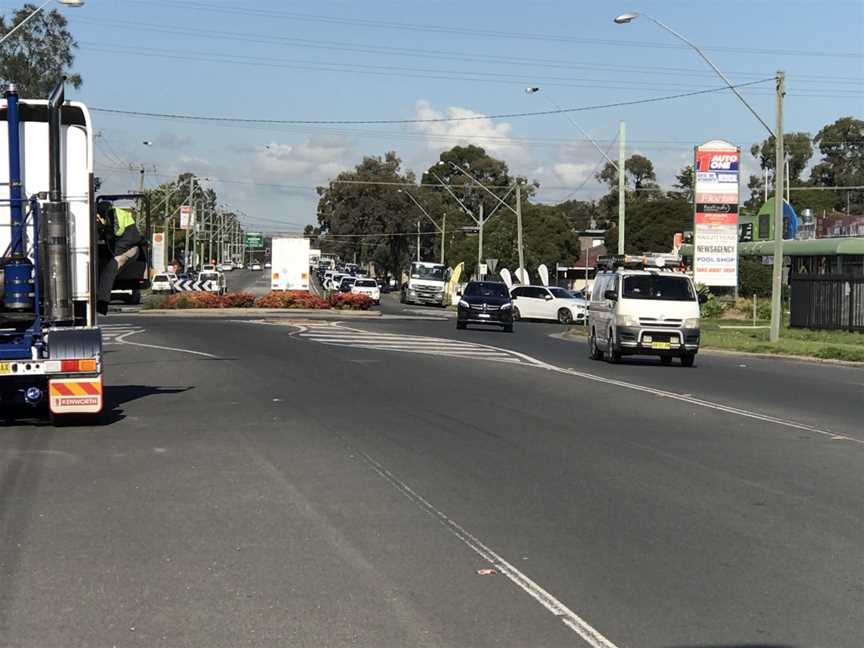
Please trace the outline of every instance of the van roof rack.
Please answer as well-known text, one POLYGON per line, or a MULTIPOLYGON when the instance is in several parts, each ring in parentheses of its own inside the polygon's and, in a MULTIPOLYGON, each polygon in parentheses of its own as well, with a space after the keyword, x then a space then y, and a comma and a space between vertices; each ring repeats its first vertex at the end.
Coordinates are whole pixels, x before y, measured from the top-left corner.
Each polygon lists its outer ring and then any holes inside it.
POLYGON ((598 260, 597 264, 599 268, 611 271, 619 269, 648 270, 663 270, 678 271, 683 268, 683 259, 676 253, 647 253, 642 255, 613 255, 601 256, 598 260))

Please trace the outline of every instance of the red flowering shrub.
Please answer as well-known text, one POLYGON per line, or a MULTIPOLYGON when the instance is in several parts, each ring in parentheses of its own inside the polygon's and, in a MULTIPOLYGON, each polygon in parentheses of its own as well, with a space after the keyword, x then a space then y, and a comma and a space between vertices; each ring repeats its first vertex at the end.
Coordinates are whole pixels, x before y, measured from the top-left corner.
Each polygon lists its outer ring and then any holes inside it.
POLYGON ((324 309, 329 308, 329 303, 325 300, 309 292, 295 291, 276 292, 274 291, 255 300, 255 306, 261 308, 315 309, 324 309))
POLYGON ((374 302, 365 294, 336 293, 325 299, 309 292, 299 291, 285 291, 283 292, 272 292, 257 298, 248 293, 230 293, 223 295, 207 292, 196 292, 178 293, 165 297, 157 307, 167 309, 235 308, 306 309, 322 310, 332 308, 342 310, 368 310, 374 302))
POLYGON ((229 293, 222 296, 221 308, 249 308, 255 306, 255 296, 249 293, 244 293, 229 293))
POLYGON ((338 293, 334 293, 329 298, 329 302, 330 306, 336 309, 357 310, 368 310, 371 306, 373 302, 369 296, 364 294, 338 293))

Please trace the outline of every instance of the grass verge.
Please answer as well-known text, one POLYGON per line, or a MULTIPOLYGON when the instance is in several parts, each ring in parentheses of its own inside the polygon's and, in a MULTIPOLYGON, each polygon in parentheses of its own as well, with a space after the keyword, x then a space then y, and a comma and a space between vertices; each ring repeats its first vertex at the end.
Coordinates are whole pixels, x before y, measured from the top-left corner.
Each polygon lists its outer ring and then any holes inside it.
MULTIPOLYGON (((703 319, 701 323, 701 349, 719 349, 747 353, 771 354, 857 362, 864 362, 864 334, 844 331, 832 331, 800 329, 784 326, 778 343, 769 342, 769 329, 757 327, 767 327, 768 321, 756 321, 757 328, 748 329, 746 323, 729 320, 709 320, 703 319), (735 325, 737 328, 721 328, 735 325)), ((586 335, 585 326, 571 326, 566 335, 578 337, 586 335)))

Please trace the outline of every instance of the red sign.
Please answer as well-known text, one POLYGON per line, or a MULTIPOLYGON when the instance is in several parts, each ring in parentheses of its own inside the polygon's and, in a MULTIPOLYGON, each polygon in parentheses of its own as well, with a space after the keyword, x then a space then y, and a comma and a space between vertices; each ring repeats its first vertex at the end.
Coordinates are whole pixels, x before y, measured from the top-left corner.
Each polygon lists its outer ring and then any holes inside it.
POLYGON ((739 153, 737 149, 723 150, 707 150, 699 149, 696 156, 697 172, 738 171, 739 159, 739 153))
POLYGON ((699 225, 733 225, 737 226, 738 220, 736 213, 709 213, 697 212, 695 215, 695 223, 699 225))

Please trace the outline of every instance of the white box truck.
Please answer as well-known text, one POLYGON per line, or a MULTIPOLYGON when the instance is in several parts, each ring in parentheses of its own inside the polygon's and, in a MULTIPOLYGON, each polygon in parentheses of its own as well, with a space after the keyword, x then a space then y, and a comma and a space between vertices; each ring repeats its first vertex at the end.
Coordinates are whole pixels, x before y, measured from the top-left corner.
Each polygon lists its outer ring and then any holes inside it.
POLYGON ((276 291, 296 290, 305 291, 310 290, 309 264, 310 246, 309 239, 295 237, 293 238, 272 238, 271 271, 271 290, 276 291))

